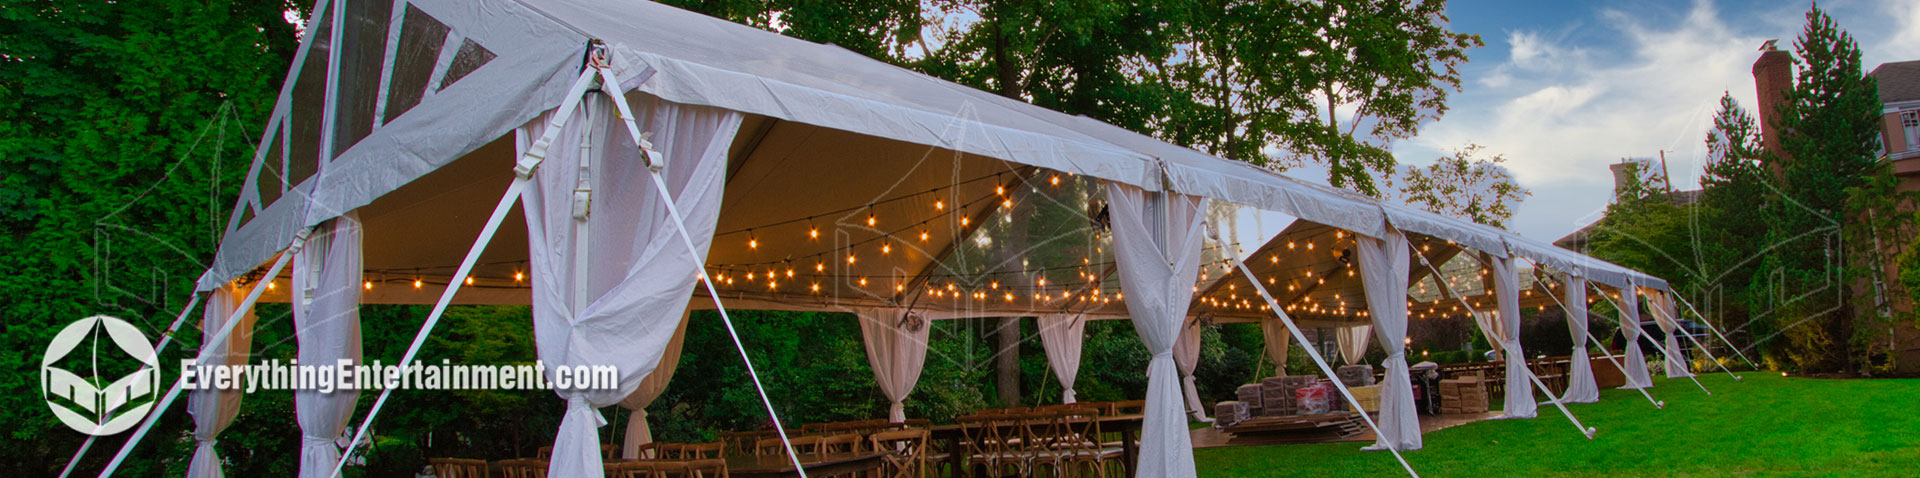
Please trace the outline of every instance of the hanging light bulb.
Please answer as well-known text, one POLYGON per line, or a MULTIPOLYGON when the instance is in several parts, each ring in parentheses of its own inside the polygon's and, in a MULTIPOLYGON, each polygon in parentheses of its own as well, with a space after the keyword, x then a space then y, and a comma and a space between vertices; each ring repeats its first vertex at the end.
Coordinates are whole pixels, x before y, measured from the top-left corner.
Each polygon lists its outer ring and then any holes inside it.
POLYGON ((929 239, 929 233, 924 227, 919 236, 921 242, 927 242, 929 239))
POLYGON ((819 290, 819 283, 815 282, 811 284, 811 292, 817 293, 819 290))
POLYGON ((883 243, 882 250, 883 255, 887 255, 890 254, 891 247, 890 246, 890 242, 885 242, 887 243, 883 243))
POLYGON ((963 216, 960 221, 962 226, 964 227, 969 225, 970 221, 971 220, 967 217, 963 216))
POLYGON ((823 272, 824 270, 824 263, 822 262, 818 262, 817 260, 816 265, 816 272, 823 272))
POLYGON ((867 223, 869 227, 873 227, 877 225, 877 218, 871 210, 871 204, 869 207, 869 215, 867 219, 867 223))
POLYGON ((1060 185, 1059 184, 1060 179, 1058 175, 1056 174, 1051 177, 1051 185, 1056 186, 1060 185))
POLYGON ((417 278, 413 281, 413 287, 416 289, 421 289, 423 285, 422 280, 421 280, 417 278))
POLYGON ((999 286, 997 280, 991 283, 990 286, 991 289, 998 290, 999 286))
POLYGON ((937 211, 944 211, 944 201, 936 199, 935 206, 937 211))
POLYGON ((818 227, 814 225, 812 218, 809 218, 809 238, 817 240, 819 233, 818 227))
POLYGON ((370 291, 373 287, 373 283, 370 281, 363 281, 363 288, 370 291))
POLYGON ((856 258, 854 254, 850 253, 848 254, 847 260, 848 264, 855 264, 856 262, 856 258))
POLYGON ((866 286, 868 282, 867 278, 863 277, 859 279, 859 284, 862 288, 866 286))
POLYGON ((996 195, 1003 196, 1005 195, 1005 188, 1004 184, 996 184, 996 195))
POLYGON ((749 230, 749 240, 748 244, 750 250, 757 250, 757 238, 751 230, 749 230))
POLYGON ((464 280, 465 285, 469 286, 473 286, 474 281, 472 276, 467 276, 464 280))
POLYGON ((524 272, 516 270, 514 275, 514 279, 516 283, 524 281, 524 272))

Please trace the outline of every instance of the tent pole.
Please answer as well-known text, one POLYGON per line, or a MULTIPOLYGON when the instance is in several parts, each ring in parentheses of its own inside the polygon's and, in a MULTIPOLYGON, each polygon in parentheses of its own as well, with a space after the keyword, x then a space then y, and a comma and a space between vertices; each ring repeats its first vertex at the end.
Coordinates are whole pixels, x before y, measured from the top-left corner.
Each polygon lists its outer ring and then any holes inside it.
MULTIPOLYGON (((662 174, 665 161, 641 132, 622 90, 609 93, 617 109, 618 114, 646 160, 657 192, 673 220, 679 236, 692 257, 703 258, 699 249, 692 240, 683 216, 678 207, 662 174)), ((702 264, 695 268, 701 283, 706 287, 741 358, 746 367, 764 406, 770 417, 790 461, 801 478, 808 476, 788 438, 784 426, 775 410, 735 328, 715 286, 702 264)), ((619 81, 605 64, 592 66, 592 70, 598 70, 602 83, 609 85, 620 85, 619 81)))
MULTIPOLYGON (((1654 348, 1662 354, 1666 356, 1669 361, 1674 356, 1668 351, 1658 341, 1646 340, 1647 343, 1652 344, 1654 348)), ((1696 374, 1689 374, 1687 377, 1708 395, 1713 393, 1697 380, 1696 374)), ((1601 296, 1606 299, 1618 309, 1622 309, 1620 302, 1608 296, 1603 292, 1601 296)), ((1618 314, 1618 320, 1624 328, 1626 326, 1624 314, 1618 314)), ((1628 293, 1637 293, 1637 291, 1632 291, 1628 293)), ((1640 324, 1633 324, 1637 328, 1640 324)))
MULTIPOLYGON (((1526 375, 1539 390, 1548 396, 1550 400, 1572 423, 1590 442, 1598 431, 1594 428, 1584 425, 1544 383, 1529 367, 1523 367, 1526 371, 1526 375)), ((1453 296, 1460 299, 1461 304, 1467 308, 1470 314, 1477 315, 1477 311, 1453 288, 1451 284, 1437 279, 1443 276, 1431 262, 1416 248, 1413 253, 1419 258, 1422 265, 1427 267, 1436 279, 1436 283, 1440 284, 1453 296)), ((1481 325, 1482 333, 1487 336, 1490 341, 1496 340, 1483 324, 1476 320, 1476 325, 1481 325)), ((1514 330, 1515 342, 1518 342, 1519 330, 1514 330)), ((1524 363, 1526 358, 1523 354, 1518 358, 1524 363)), ((1403 237, 1410 243, 1413 242, 1402 233, 1403 237)), ((1511 350, 1506 352, 1511 359, 1511 350)))
MULTIPOLYGON (((1664 409, 1664 402, 1658 401, 1653 398, 1650 393, 1646 391, 1647 387, 1636 388, 1658 409, 1664 409)), ((1609 351, 1607 355, 1609 362, 1615 365, 1618 370, 1624 375, 1627 373, 1623 363, 1609 351)), ((1603 344, 1605 343, 1593 335, 1589 327, 1585 332, 1586 339, 1592 343, 1599 343, 1603 344)), ((1554 294, 1548 293, 1547 295, 1553 300, 1564 310, 1569 310, 1568 306, 1554 294)), ((1529 259, 1522 257, 1522 259, 1526 260, 1537 269, 1541 267, 1540 264, 1529 259)), ((1588 345, 1584 343, 1578 346, 1585 347, 1588 345)))
MULTIPOLYGON (((165 411, 179 396, 187 377, 183 373, 132 435, 98 476, 109 477, 132 451, 165 411)), ((195 359, 195 366, 205 365, 211 360, 215 345, 227 341, 235 327, 265 291, 266 287, 255 287, 229 317, 214 336, 202 344, 201 351, 195 359)), ((290 246, 283 251, 262 277, 270 281, 282 271, 294 255, 299 253, 311 230, 303 229, 296 234, 290 246)))
MULTIPOLYGON (((1721 369, 1736 381, 1741 381, 1742 377, 1732 372, 1697 339, 1683 329, 1678 322, 1679 318, 1674 316, 1668 316, 1667 319, 1674 323, 1676 331, 1682 332, 1679 335, 1686 337, 1704 353, 1721 369)), ((1664 310, 1656 310, 1655 313, 1666 317, 1664 310)), ((1668 292, 1667 297, 1676 297, 1676 293, 1668 292)))
MULTIPOLYGON (((1264 286, 1257 280, 1250 280, 1254 287, 1262 299, 1287 328, 1294 339, 1302 344, 1308 343, 1305 335, 1264 286)), ((1359 415, 1370 429, 1374 431, 1377 437, 1384 437, 1382 430, 1364 410, 1361 404, 1340 380, 1331 381, 1351 406, 1360 411, 1359 415)), ((1321 371, 1331 377, 1337 377, 1335 371, 1320 355, 1314 347, 1302 347, 1321 371)), ((1224 248, 1229 252, 1228 257, 1240 273, 1249 278, 1257 277, 1244 263, 1237 248, 1224 248)), ((1420 477, 1400 453, 1398 445, 1391 443, 1386 448, 1390 451, 1405 471, 1415 478, 1420 477)), ((1216 227, 1208 224, 1208 233, 1218 242, 1220 238, 1216 227)))
POLYGON ((1759 367, 1744 354, 1739 347, 1730 341, 1718 327, 1713 324, 1689 302, 1684 299, 1680 294, 1674 292, 1673 296, 1676 301, 1685 306, 1698 317, 1702 318, 1700 323, 1704 324, 1712 331, 1738 355, 1742 360, 1747 362, 1752 369, 1759 370, 1759 367))
MULTIPOLYGON (((158 357, 172 341, 174 334, 200 302, 203 295, 197 292, 192 294, 189 302, 163 334, 161 339, 155 347, 155 356, 158 357)), ((90 435, 83 443, 59 476, 63 478, 70 475, 77 466, 80 460, 99 436, 90 435)))

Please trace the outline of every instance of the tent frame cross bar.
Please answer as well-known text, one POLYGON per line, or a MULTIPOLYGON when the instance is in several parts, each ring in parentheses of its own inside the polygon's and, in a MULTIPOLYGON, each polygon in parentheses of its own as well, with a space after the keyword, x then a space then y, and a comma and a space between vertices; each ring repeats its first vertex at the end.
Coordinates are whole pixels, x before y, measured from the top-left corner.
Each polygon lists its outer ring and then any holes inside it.
MULTIPOLYGON (((1664 409, 1664 402, 1657 400, 1647 391, 1647 387, 1635 388, 1651 403, 1658 409, 1664 409)), ((1626 372, 1625 365, 1609 351, 1606 355, 1608 359, 1624 376, 1626 372)), ((1583 329, 1586 339, 1592 343, 1598 344, 1603 342, 1593 334, 1589 327, 1583 329)), ((1559 305, 1563 311, 1570 309, 1557 295, 1550 293, 1545 294, 1559 305)), ((1522 257, 1535 267, 1538 272, 1540 264, 1529 259, 1522 257)), ((1578 347, 1586 347, 1588 343, 1583 343, 1578 347)))
MULTIPOLYGON (((1675 325, 1675 330, 1682 333, 1677 334, 1686 337, 1696 346, 1700 348, 1702 352, 1706 354, 1711 361, 1736 381, 1741 381, 1742 377, 1732 372, 1697 339, 1692 334, 1688 333, 1681 327, 1677 316, 1668 316, 1665 311, 1655 307, 1654 314, 1664 317, 1675 325)), ((1667 297, 1671 298, 1677 296, 1677 293, 1668 292, 1667 297)))
POLYGON ((1731 349, 1744 361, 1752 368, 1759 371, 1759 367, 1745 355, 1739 347, 1730 341, 1720 329, 1709 321, 1705 316, 1688 301, 1677 292, 1672 295, 1675 300, 1685 307, 1695 315, 1701 319, 1701 323, 1707 326, 1708 329, 1712 331, 1731 349))
MULTIPOLYGON (((1530 367, 1522 367, 1526 372, 1527 378, 1543 393, 1547 395, 1550 400, 1588 440, 1592 440, 1597 432, 1595 428, 1584 425, 1565 405, 1558 396, 1551 391, 1530 367)), ((1414 253, 1422 265, 1429 269, 1436 278, 1442 275, 1426 257, 1423 253, 1414 248, 1414 253)), ((1482 333, 1492 342, 1498 340, 1485 325, 1476 320, 1476 324, 1480 326, 1482 333)), ((1460 296, 1451 284, 1442 282, 1442 286, 1452 295, 1460 296)), ((1466 301, 1462 300, 1462 305, 1467 308, 1470 314, 1478 315, 1477 310, 1466 301)), ((1519 330, 1514 330, 1514 342, 1518 343, 1519 330)), ((1509 354, 1508 360, 1512 360, 1512 350, 1504 352, 1509 354)), ((1526 357, 1522 353, 1519 359, 1524 363, 1526 357)), ((1411 243, 1410 237, 1406 239, 1411 243)))
MULTIPOLYGON (((183 373, 132 435, 126 440, 121 448, 98 476, 103 477, 110 476, 132 451, 151 428, 179 396, 186 380, 183 373)), ((254 287, 243 301, 227 319, 216 334, 204 342, 195 360, 195 366, 201 366, 208 364, 219 344, 226 342, 239 322, 251 309, 265 291, 266 287, 254 287)), ((262 277, 269 281, 273 280, 302 248, 310 233, 311 229, 303 229, 296 233, 291 244, 277 258, 262 277)))
MULTIPOLYGON (((155 347, 155 356, 158 357, 172 341, 175 333, 184 323, 186 319, 201 301, 203 294, 197 292, 192 294, 189 302, 162 335, 161 339, 155 347)), ((64 478, 70 475, 98 437, 94 435, 89 435, 58 477, 64 478)))
MULTIPOLYGON (((616 91, 609 94, 615 104, 619 116, 646 160, 657 192, 674 222, 675 229, 691 257, 698 259, 704 256, 691 238, 683 215, 679 210, 662 173, 666 161, 641 132, 623 92, 616 91)), ((790 461, 801 478, 806 478, 807 474, 792 446, 782 423, 720 297, 716 287, 703 265, 695 268, 701 282, 706 288, 754 384, 762 403, 772 422, 790 461)), ((591 67, 590 71, 597 71, 602 82, 608 85, 621 85, 611 69, 602 62, 591 67)))
MULTIPOLYGON (((1259 296, 1266 302, 1271 310, 1286 327, 1294 339, 1301 344, 1309 343, 1306 336, 1265 287, 1256 280, 1250 280, 1259 296)), ((1302 347, 1320 370, 1330 377, 1338 377, 1333 368, 1325 361, 1314 347, 1302 347)), ((1237 248, 1225 248, 1229 258, 1240 272, 1248 277, 1255 277, 1252 272, 1245 264, 1237 248)), ((1415 478, 1420 476, 1402 456, 1397 443, 1389 443, 1385 448, 1389 450, 1405 471, 1415 478)), ((1357 409, 1363 409, 1360 403, 1340 380, 1333 380, 1332 383, 1351 406, 1357 409)), ((1386 437, 1381 429, 1369 415, 1363 411, 1359 415, 1368 427, 1374 431, 1377 437, 1386 437)), ((1209 223, 1207 227, 1208 233, 1217 242, 1221 241, 1217 227, 1209 223)))
MULTIPOLYGON (((1652 345, 1657 351, 1666 356, 1669 361, 1673 356, 1664 346, 1657 341, 1650 340, 1646 340, 1646 342, 1652 345)), ((1696 374, 1689 373, 1687 377, 1709 396, 1713 393, 1708 389, 1698 380, 1696 374)), ((1605 294, 1604 291, 1598 291, 1602 297, 1615 306, 1616 310, 1624 310, 1619 301, 1605 294)), ((1624 314, 1618 314, 1617 320, 1623 327, 1627 326, 1624 314)), ((1636 341, 1642 338, 1636 335, 1636 341)), ((1639 324, 1633 324, 1634 327, 1639 327, 1639 324)), ((1641 385, 1651 386, 1651 384, 1643 384, 1641 385)))

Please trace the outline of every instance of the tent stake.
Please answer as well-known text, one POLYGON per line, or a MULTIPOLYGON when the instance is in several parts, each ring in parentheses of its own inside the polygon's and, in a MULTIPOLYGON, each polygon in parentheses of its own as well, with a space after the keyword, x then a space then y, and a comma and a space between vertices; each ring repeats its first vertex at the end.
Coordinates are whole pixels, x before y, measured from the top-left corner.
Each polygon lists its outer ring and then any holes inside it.
MULTIPOLYGON (((1594 428, 1584 425, 1538 377, 1529 367, 1524 367, 1527 376, 1535 386, 1548 396, 1550 400, 1572 423, 1590 442, 1598 431, 1594 428)), ((1414 253, 1421 263, 1431 271, 1436 283, 1440 283, 1448 292, 1460 300, 1463 306, 1467 307, 1470 314, 1477 314, 1476 310, 1447 282, 1438 280, 1443 274, 1416 248, 1414 253)), ((1481 325, 1482 333, 1491 341, 1496 339, 1487 329, 1476 320, 1476 325, 1481 325)), ((1518 342, 1519 330, 1514 330, 1515 342, 1518 342)), ((1524 363, 1526 359, 1523 353, 1519 359, 1524 363)), ((1413 242, 1402 233, 1403 238, 1410 243, 1413 242)))

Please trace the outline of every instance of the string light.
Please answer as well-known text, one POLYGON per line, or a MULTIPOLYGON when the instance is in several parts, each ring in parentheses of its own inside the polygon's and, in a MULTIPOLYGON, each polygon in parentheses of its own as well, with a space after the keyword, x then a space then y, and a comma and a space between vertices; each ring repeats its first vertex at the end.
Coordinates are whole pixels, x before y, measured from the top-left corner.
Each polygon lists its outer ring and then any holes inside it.
POLYGON ((1060 185, 1059 184, 1060 179, 1058 175, 1056 174, 1051 177, 1051 185, 1056 186, 1060 185))
POLYGON ((416 289, 421 289, 423 285, 423 283, 420 279, 416 278, 413 282, 413 287, 416 289))
POLYGON ((751 230, 749 230, 749 242, 748 240, 749 249, 753 250, 757 250, 757 238, 751 230))
POLYGON ((267 283, 267 288, 270 292, 271 291, 275 289, 275 283, 271 280, 270 279, 267 283))
POLYGON ((363 288, 370 291, 373 287, 373 283, 370 281, 363 281, 363 288))
POLYGON ((944 211, 944 201, 937 199, 935 203, 935 207, 937 211, 944 211))
POLYGON ((516 283, 524 281, 524 272, 516 270, 514 276, 514 280, 516 283))
POLYGON ((474 280, 472 276, 467 276, 464 280, 465 285, 470 286, 474 285, 474 280))

